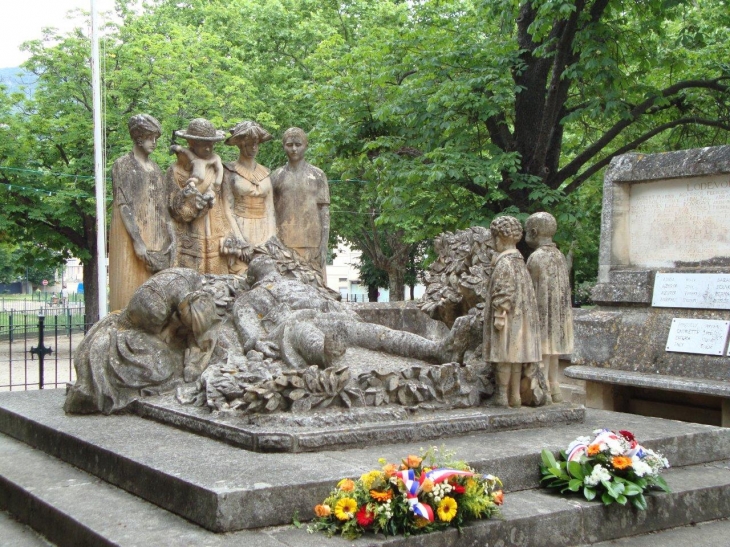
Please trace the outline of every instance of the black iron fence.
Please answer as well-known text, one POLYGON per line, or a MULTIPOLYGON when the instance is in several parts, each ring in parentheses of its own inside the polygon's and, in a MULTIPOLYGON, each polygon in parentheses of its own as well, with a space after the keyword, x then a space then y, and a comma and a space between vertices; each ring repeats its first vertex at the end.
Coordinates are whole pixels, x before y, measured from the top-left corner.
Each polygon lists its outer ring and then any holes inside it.
POLYGON ((84 320, 84 305, 69 303, 65 305, 49 305, 45 303, 36 303, 35 308, 27 301, 23 306, 19 306, 15 309, 0 310, 0 391, 52 388, 64 387, 66 383, 74 381, 73 354, 88 328, 84 320))

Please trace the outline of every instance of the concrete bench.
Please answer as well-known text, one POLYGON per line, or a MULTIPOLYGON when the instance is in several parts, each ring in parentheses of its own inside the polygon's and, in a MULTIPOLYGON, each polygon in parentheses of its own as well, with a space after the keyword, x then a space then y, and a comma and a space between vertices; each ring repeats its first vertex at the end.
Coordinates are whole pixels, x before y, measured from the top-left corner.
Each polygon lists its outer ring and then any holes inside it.
MULTIPOLYGON (((664 375, 576 365, 567 367, 564 371, 565 377, 586 381, 586 406, 608 410, 625 411, 620 402, 621 396, 621 387, 646 389, 694 395, 705 397, 714 397, 720 399, 720 422, 723 427, 730 427, 730 381, 714 380, 664 375)), ((681 399, 673 402, 682 403, 681 399)))

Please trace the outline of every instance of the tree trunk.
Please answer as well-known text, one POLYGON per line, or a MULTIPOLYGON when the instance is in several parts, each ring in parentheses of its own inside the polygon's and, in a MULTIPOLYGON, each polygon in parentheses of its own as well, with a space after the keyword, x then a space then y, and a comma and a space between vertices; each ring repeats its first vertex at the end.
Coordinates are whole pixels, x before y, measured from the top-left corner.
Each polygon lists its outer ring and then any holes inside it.
POLYGON ((371 302, 377 302, 378 300, 379 293, 378 286, 376 285, 368 285, 368 301, 371 302))
POLYGON ((402 267, 397 266, 388 270, 389 280, 389 302, 403 301, 405 293, 404 270, 402 267))
MULTIPOLYGON (((85 236, 90 255, 89 259, 83 261, 83 273, 86 329, 90 328, 92 324, 99 320, 99 310, 98 269, 96 231, 95 217, 87 215, 84 220, 84 228, 85 236)), ((105 267, 105 263, 100 266, 105 267)))
POLYGON ((409 288, 410 299, 411 301, 415 300, 415 285, 410 285, 409 288))

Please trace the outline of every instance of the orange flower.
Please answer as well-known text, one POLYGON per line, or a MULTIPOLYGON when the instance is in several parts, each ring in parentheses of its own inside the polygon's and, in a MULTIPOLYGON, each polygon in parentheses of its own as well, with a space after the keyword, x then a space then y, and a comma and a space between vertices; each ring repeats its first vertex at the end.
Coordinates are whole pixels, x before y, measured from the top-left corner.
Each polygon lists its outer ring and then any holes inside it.
POLYGON ((320 504, 315 506, 314 511, 316 516, 322 518, 324 518, 330 516, 331 512, 331 508, 327 505, 320 504))
POLYGON ((355 482, 350 479, 342 479, 337 485, 339 489, 345 492, 352 492, 355 488, 355 482))
POLYGON ((422 462, 422 458, 414 455, 409 455, 407 458, 403 459, 403 465, 407 468, 416 468, 420 466, 422 462))
POLYGON ((388 478, 392 477, 397 473, 398 469, 395 464, 389 463, 383 467, 383 471, 387 479, 388 478))
POLYGON ((597 455, 600 451, 600 446, 597 444, 593 444, 589 446, 588 445, 587 454, 591 457, 597 455))
POLYGON ((611 463, 615 469, 620 470, 626 469, 631 466, 632 462, 631 458, 623 456, 617 456, 612 458, 611 463))
POLYGON ((419 489, 423 492, 428 493, 432 491, 434 486, 434 483, 432 479, 425 479, 421 485, 419 489))
POLYGON ((391 490, 385 492, 381 492, 374 490, 370 490, 370 496, 376 501, 381 502, 385 502, 393 498, 393 494, 391 490))
POLYGON ((502 505, 504 501, 504 491, 500 490, 493 493, 492 494, 492 498, 493 502, 497 505, 502 505))

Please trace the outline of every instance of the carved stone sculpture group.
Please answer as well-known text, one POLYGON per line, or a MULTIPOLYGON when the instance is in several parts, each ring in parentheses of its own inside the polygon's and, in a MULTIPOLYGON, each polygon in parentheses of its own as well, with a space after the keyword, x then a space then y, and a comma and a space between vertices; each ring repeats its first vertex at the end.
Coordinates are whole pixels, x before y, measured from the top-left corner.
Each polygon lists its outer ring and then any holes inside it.
POLYGON ((256 162, 259 145, 272 139, 271 135, 255 121, 243 121, 231 128, 229 137, 203 117, 192 120, 186 129, 175 132, 176 137, 187 140, 187 148, 176 144, 169 149, 177 156, 164 175, 150 157, 161 132, 160 123, 149 115, 141 114, 130 118, 129 131, 134 144, 132 152, 116 161, 113 167, 114 209, 110 238, 110 305, 112 310, 121 310, 126 306, 135 290, 154 273, 170 267, 187 267, 203 274, 243 274, 255 248, 278 236, 282 243, 319 271, 323 278, 329 229, 329 191, 326 177, 322 171, 306 162, 307 136, 300 128, 291 128, 284 133, 283 146, 290 161, 271 175, 269 169, 256 162), (213 145, 223 141, 225 145, 239 147, 239 159, 224 166, 213 145))
POLYGON ((253 120, 236 123, 227 136, 202 117, 174 134, 188 143, 170 147, 177 158, 164 174, 150 158, 161 132, 160 123, 145 113, 128 121, 134 149, 113 165, 114 209, 110 239, 110 285, 112 313, 94 326, 82 342, 75 360, 78 380, 66 396, 66 412, 119 412, 140 396, 176 389, 179 402, 244 413, 392 404, 431 409, 477 406, 494 393, 490 403, 497 406, 540 405, 563 400, 557 379, 558 355, 572 351, 572 323, 567 263, 552 241, 557 222, 549 213, 535 213, 526 221, 526 243, 535 250, 526 263, 516 247, 524 232, 520 221, 507 215, 494 219, 489 229, 478 227, 439 236, 433 243, 438 256, 425 275, 427 289, 420 308, 446 325, 439 340, 366 322, 326 286, 324 275, 329 229, 329 193, 326 175, 304 159, 308 137, 300 128, 289 128, 281 139, 289 162, 272 172, 255 161, 260 146, 273 136, 253 120), (213 149, 217 142, 240 149, 237 161, 224 164, 213 149))

